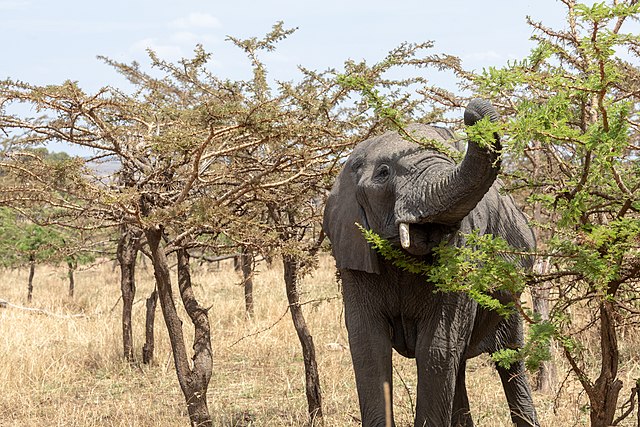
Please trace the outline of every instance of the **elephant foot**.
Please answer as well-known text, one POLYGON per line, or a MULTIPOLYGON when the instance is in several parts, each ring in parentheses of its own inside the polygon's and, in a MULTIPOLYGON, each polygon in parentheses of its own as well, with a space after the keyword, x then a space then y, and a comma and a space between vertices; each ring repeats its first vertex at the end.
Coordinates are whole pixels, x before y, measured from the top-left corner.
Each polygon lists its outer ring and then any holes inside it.
POLYGON ((451 427, 474 427, 474 425, 469 409, 460 409, 455 411, 452 418, 452 422, 451 427))

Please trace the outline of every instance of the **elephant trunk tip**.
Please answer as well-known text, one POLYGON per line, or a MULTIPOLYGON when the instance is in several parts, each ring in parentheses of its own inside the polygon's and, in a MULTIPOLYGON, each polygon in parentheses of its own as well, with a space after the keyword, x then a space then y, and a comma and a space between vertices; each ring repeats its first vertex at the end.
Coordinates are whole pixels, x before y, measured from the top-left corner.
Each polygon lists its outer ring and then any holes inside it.
POLYGON ((499 114, 492 104, 488 100, 477 98, 471 100, 467 106, 464 113, 464 122, 466 126, 472 126, 486 116, 488 116, 492 122, 497 122, 499 119, 499 114))

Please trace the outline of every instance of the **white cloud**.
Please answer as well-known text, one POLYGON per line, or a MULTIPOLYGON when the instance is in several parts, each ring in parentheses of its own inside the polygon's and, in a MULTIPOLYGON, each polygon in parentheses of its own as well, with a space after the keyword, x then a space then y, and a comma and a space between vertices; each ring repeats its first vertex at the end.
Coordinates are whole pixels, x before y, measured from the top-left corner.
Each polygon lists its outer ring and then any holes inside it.
POLYGON ((135 53, 142 53, 149 49, 153 50, 160 58, 167 59, 177 59, 183 57, 183 52, 180 46, 159 43, 157 39, 153 38, 146 38, 134 43, 129 50, 135 53))
POLYGON ((187 57, 192 54, 194 48, 198 43, 207 46, 219 44, 220 40, 214 36, 186 31, 178 31, 164 37, 159 38, 153 37, 147 37, 136 42, 130 46, 129 51, 137 55, 142 54, 146 56, 147 49, 153 50, 160 58, 168 60, 175 60, 187 57))
POLYGON ((201 13, 193 12, 186 17, 180 18, 175 20, 170 23, 170 26, 177 29, 188 30, 196 28, 202 29, 203 28, 220 28, 221 26, 219 19, 207 13, 201 13))
POLYGON ((142 54, 148 49, 153 50, 161 59, 174 60, 179 59, 189 55, 197 44, 210 45, 220 43, 220 38, 208 32, 208 30, 221 27, 218 19, 209 14, 203 13, 192 13, 187 16, 173 21, 167 25, 175 31, 159 37, 149 37, 139 40, 130 47, 131 52, 137 54, 142 54))

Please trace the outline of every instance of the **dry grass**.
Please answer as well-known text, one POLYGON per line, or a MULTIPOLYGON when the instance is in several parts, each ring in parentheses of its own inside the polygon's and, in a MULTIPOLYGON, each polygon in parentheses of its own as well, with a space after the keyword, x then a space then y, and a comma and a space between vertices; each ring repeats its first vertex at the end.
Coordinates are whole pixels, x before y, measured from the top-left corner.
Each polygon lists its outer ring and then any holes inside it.
MULTIPOLYGON (((118 271, 109 263, 77 274, 76 298, 67 298, 65 270, 42 267, 37 270, 33 306, 57 314, 53 316, 12 308, 0 308, 0 426, 48 425, 53 426, 167 426, 188 425, 184 404, 173 369, 170 349, 160 311, 156 320, 156 362, 151 366, 131 366, 122 360, 118 271)), ((214 353, 214 370, 209 392, 209 403, 215 426, 303 426, 306 419, 303 366, 300 348, 288 314, 280 268, 269 270, 262 264, 255 280, 256 315, 254 320, 246 320, 238 275, 225 263, 219 271, 196 268, 194 274, 197 295, 203 304, 212 307, 210 315, 214 353)), ((357 401, 338 289, 330 258, 324 257, 317 273, 302 282, 306 314, 316 344, 324 397, 325 427, 357 426, 358 415, 357 401)), ((498 378, 487 359, 477 358, 469 363, 467 379, 476 426, 496 427, 510 426, 506 405, 498 378)), ((559 396, 535 395, 537 407, 543 426, 588 426, 588 413, 583 409, 587 401, 572 378, 559 396)), ((394 401, 398 427, 411 426, 415 383, 414 363, 396 356, 394 401)), ((0 298, 26 306, 26 271, 0 272, 0 298)), ((136 352, 142 347, 144 299, 154 287, 150 272, 141 266, 134 315, 136 352)), ((624 395, 635 377, 640 376, 637 360, 623 362, 624 395)))

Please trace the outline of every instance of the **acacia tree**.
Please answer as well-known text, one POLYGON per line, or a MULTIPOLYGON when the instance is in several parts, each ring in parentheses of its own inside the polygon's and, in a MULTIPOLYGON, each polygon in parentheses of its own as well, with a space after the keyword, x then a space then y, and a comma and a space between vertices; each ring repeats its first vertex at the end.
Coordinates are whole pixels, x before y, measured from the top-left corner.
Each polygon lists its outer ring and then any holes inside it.
MULTIPOLYGON (((65 263, 68 268, 69 296, 73 298, 75 285, 74 273, 79 264, 86 264, 92 262, 100 244, 96 235, 92 241, 79 229, 64 228, 56 221, 48 221, 60 211, 53 207, 43 207, 38 204, 36 193, 31 185, 31 178, 40 170, 47 169, 51 175, 49 179, 57 181, 63 187, 69 178, 64 171, 72 159, 65 153, 49 153, 47 149, 27 147, 21 151, 12 150, 10 143, 0 154, 0 184, 2 191, 0 198, 0 206, 5 206, 2 210, 3 240, 0 244, 4 265, 29 265, 30 272, 27 299, 31 302, 35 264, 45 262, 51 264, 65 263)), ((81 221, 77 224, 87 225, 87 221, 81 221)))
MULTIPOLYGON (((640 181, 637 162, 640 136, 639 106, 640 100, 638 58, 640 54, 640 38, 632 28, 625 30, 630 21, 638 21, 640 10, 637 0, 614 1, 587 5, 571 0, 561 0, 566 8, 566 29, 556 30, 528 18, 534 32, 533 40, 536 44, 528 58, 513 62, 503 69, 490 68, 477 75, 464 72, 458 61, 450 60, 447 65, 462 78, 461 87, 491 99, 500 109, 506 121, 502 130, 507 148, 503 154, 507 178, 514 193, 528 207, 538 232, 539 257, 548 263, 548 268, 539 271, 530 280, 533 295, 548 295, 551 306, 547 320, 538 315, 529 317, 532 331, 528 347, 515 357, 526 357, 532 367, 548 356, 549 339, 555 339, 575 376, 588 396, 591 422, 594 427, 616 425, 629 415, 633 406, 635 387, 626 406, 619 403, 623 382, 620 375, 621 347, 617 337, 621 328, 637 324, 640 263, 640 181), (627 407, 616 419, 616 411, 623 406, 627 407)), ((425 92, 446 109, 461 102, 454 94, 426 88, 425 92)))
MULTIPOLYGON (((327 138, 336 136, 332 129, 317 122, 314 112, 330 112, 346 96, 346 92, 317 100, 300 94, 323 92, 322 81, 310 78, 306 84, 319 86, 294 94, 283 91, 272 94, 255 83, 265 81, 262 63, 252 61, 256 78, 250 82, 222 80, 210 74, 205 67, 210 55, 198 46, 192 59, 186 59, 177 64, 165 62, 150 53, 152 65, 164 76, 156 79, 135 65, 106 61, 126 77, 138 89, 131 95, 106 86, 94 94, 84 93, 75 82, 42 87, 11 80, 3 82, 0 89, 0 99, 3 109, 13 103, 29 103, 44 117, 36 120, 4 113, 0 125, 6 132, 21 132, 10 156, 24 146, 59 141, 90 148, 95 155, 89 159, 77 159, 60 171, 70 178, 62 187, 46 163, 27 170, 8 163, 6 172, 20 178, 9 193, 15 195, 11 203, 38 203, 55 208, 56 213, 48 221, 71 224, 78 216, 90 216, 108 226, 123 225, 140 231, 146 241, 153 264, 158 296, 171 341, 177 375, 194 425, 211 425, 206 396, 212 366, 208 314, 197 302, 191 290, 187 251, 212 241, 223 232, 228 235, 251 225, 252 217, 238 215, 252 202, 249 193, 276 188, 303 176, 309 165, 317 164, 335 149, 327 138), (181 322, 177 315, 167 259, 173 253, 178 254, 178 282, 181 297, 195 330, 194 365, 189 364, 181 322), (96 174, 95 162, 114 160, 122 166, 127 179, 96 174), (261 153, 261 163, 253 162, 247 153, 261 153), (297 154, 292 156, 292 146, 300 147, 297 154), (320 141, 310 136, 324 134, 320 141)), ((273 44, 290 33, 279 24, 262 40, 252 39, 245 42, 259 49, 273 50, 273 44)), ((130 355, 126 329, 124 323, 125 355, 130 355)), ((238 46, 246 43, 236 39, 238 46)))
POLYGON ((515 182, 530 190, 530 199, 541 202, 545 217, 554 223, 541 222, 540 227, 550 231, 545 250, 551 261, 551 270, 542 277, 551 288, 556 299, 548 322, 570 366, 589 398, 591 425, 595 427, 617 424, 616 413, 623 384, 619 371, 621 354, 617 331, 626 325, 635 323, 640 262, 638 239, 640 232, 640 182, 637 166, 639 134, 638 108, 640 104, 637 61, 640 54, 640 36, 623 30, 625 22, 640 17, 640 5, 634 0, 589 6, 570 0, 563 0, 567 10, 567 30, 554 30, 535 22, 529 22, 537 31, 535 39, 537 44, 529 58, 503 70, 490 70, 479 82, 486 92, 500 97, 513 116, 506 130, 511 137, 513 151, 526 165, 544 171, 534 178, 520 174, 515 182), (585 357, 595 353, 599 362, 596 369, 585 357), (533 162, 533 149, 540 153, 537 164, 533 162), (626 60, 618 56, 623 50, 630 53, 626 60))
POLYGON ((29 272, 27 286, 27 302, 31 303, 33 298, 33 287, 36 264, 41 263, 53 263, 56 255, 62 245, 62 235, 55 230, 35 224, 25 217, 20 218, 20 213, 3 207, 0 211, 0 234, 4 237, 0 243, 0 254, 3 266, 17 267, 18 266, 29 266, 29 272))

